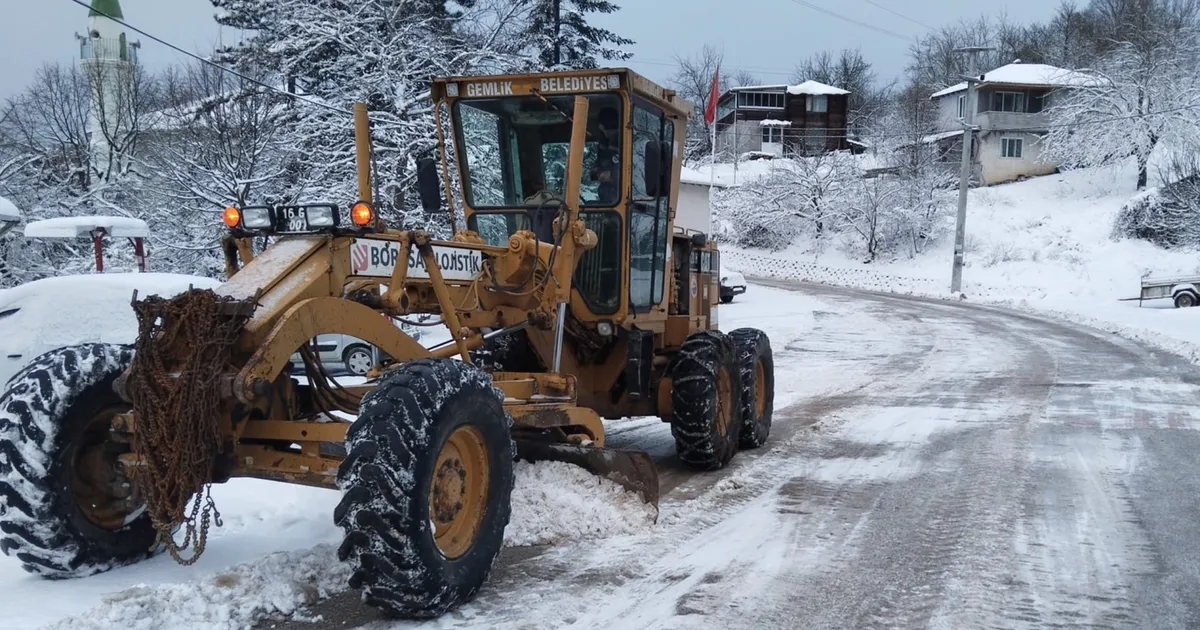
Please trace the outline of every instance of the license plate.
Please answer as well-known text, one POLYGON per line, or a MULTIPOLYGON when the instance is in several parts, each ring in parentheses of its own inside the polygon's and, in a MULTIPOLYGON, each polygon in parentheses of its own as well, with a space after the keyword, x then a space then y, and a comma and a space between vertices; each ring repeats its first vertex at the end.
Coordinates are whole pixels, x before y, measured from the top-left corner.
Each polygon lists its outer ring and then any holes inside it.
POLYGON ((310 231, 308 225, 306 208, 294 206, 278 206, 276 209, 277 232, 305 232, 310 231))

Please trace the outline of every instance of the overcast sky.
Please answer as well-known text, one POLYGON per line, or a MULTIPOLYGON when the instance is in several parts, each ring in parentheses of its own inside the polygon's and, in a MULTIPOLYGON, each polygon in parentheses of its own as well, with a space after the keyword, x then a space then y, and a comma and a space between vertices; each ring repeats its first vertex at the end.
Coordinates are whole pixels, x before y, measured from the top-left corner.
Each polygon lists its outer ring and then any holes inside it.
MULTIPOLYGON (((615 0, 623 10, 597 19, 597 23, 637 41, 630 67, 662 83, 672 75, 671 60, 675 54, 686 54, 707 43, 724 49, 726 71, 745 66, 766 82, 787 80, 795 64, 818 50, 858 47, 884 78, 898 77, 907 61, 908 41, 836 18, 804 5, 818 6, 852 19, 907 37, 917 37, 928 29, 916 23, 935 26, 978 16, 984 8, 993 12, 1006 11, 1014 21, 1028 22, 1048 19, 1058 3, 1048 0, 991 0, 984 4, 959 0, 615 0)), ((39 66, 49 61, 72 62, 79 54, 74 34, 87 31, 87 10, 68 0, 0 0, 0 4, 18 7, 5 12, 10 28, 0 41, 0 98, 12 96, 27 86, 39 66)), ((213 8, 208 0, 120 0, 127 22, 187 49, 197 51, 209 50, 222 34, 212 18, 213 8)), ((131 40, 143 39, 142 62, 156 68, 179 60, 179 54, 131 33, 131 40)))

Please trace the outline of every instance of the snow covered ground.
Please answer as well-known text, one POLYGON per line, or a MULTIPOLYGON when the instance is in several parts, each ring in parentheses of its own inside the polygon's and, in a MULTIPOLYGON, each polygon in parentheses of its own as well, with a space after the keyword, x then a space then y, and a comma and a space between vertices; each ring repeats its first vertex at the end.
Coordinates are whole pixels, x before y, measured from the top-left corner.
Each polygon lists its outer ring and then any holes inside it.
MULTIPOLYGON (((1110 239, 1113 220, 1122 205, 1136 193, 1130 167, 1076 171, 970 191, 963 290, 968 301, 1003 305, 1062 317, 1156 345, 1200 361, 1200 309, 1174 309, 1170 301, 1120 302, 1122 298, 1138 297, 1143 275, 1200 274, 1200 257, 1197 252, 1164 250, 1146 242, 1110 239)), ((935 247, 911 259, 901 258, 864 264, 831 247, 815 254, 810 243, 799 243, 781 253, 724 248, 723 265, 751 276, 810 281, 871 290, 937 297, 950 297, 953 217, 948 218, 949 232, 935 247)))
MULTIPOLYGON (((48 581, 26 574, 14 559, 0 555, 0 610, 5 611, 2 628, 15 630, 44 627, 69 628, 223 629, 244 627, 253 620, 267 615, 290 614, 301 606, 346 589, 347 572, 335 556, 342 532, 333 523, 332 512, 340 496, 338 492, 248 479, 236 479, 212 489, 224 525, 213 528, 207 549, 196 565, 182 568, 167 556, 80 580, 48 581)), ((542 545, 631 535, 655 530, 654 512, 607 480, 599 479, 564 463, 519 464, 512 522, 506 532, 507 546, 542 545)), ((768 331, 778 352, 811 329, 818 302, 790 292, 757 287, 721 309, 723 329, 754 325, 768 331)), ((815 385, 814 375, 789 374, 786 361, 780 374, 776 406, 784 405, 815 385)), ((670 444, 670 428, 656 419, 649 423, 636 419, 624 422, 641 433, 654 433, 663 444, 670 444)), ((431 333, 421 342, 434 345, 441 337, 431 333)), ((661 514, 659 520, 679 520, 680 514, 661 514)))

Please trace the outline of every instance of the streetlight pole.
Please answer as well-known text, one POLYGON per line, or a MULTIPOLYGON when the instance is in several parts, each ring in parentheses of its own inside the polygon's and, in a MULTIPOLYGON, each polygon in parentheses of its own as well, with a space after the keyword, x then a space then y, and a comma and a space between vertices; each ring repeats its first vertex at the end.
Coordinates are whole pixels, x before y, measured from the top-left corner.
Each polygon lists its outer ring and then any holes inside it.
POLYGON ((992 50, 992 48, 980 46, 957 48, 953 52, 969 54, 969 74, 964 77, 967 83, 967 93, 964 100, 964 128, 955 239, 951 286, 951 293, 960 293, 962 284, 962 272, 965 243, 965 226, 967 202, 972 159, 972 143, 974 127, 974 116, 977 108, 975 84, 979 82, 977 63, 977 53, 992 50))

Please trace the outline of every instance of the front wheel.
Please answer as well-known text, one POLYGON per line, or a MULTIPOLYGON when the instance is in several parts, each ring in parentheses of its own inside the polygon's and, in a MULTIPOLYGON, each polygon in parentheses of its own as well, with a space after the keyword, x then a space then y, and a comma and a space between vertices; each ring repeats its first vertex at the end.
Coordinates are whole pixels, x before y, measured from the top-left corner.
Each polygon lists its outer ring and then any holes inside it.
POLYGON ((672 378, 671 404, 672 408, 671 428, 680 460, 689 467, 702 470, 717 470, 728 464, 736 453, 741 429, 741 384, 733 341, 720 331, 701 330, 693 333, 684 341, 669 370, 672 378))
POLYGON ((132 363, 133 350, 124 346, 90 344, 56 350, 36 358, 10 381, 8 390, 0 397, 0 550, 18 559, 26 571, 54 579, 83 577, 142 560, 155 551, 157 536, 141 500, 116 459, 123 445, 113 439, 111 431, 114 416, 130 409, 112 390, 113 381, 132 363))
POLYGON ((426 359, 403 364, 387 372, 378 386, 363 397, 360 414, 346 435, 347 456, 338 469, 338 486, 345 492, 333 519, 346 532, 338 557, 353 564, 350 586, 363 591, 364 601, 383 610, 389 616, 415 619, 436 617, 472 599, 486 580, 503 543, 503 534, 509 520, 515 451, 510 432, 511 418, 502 407, 503 396, 492 386, 490 376, 472 365, 449 359, 426 359))

